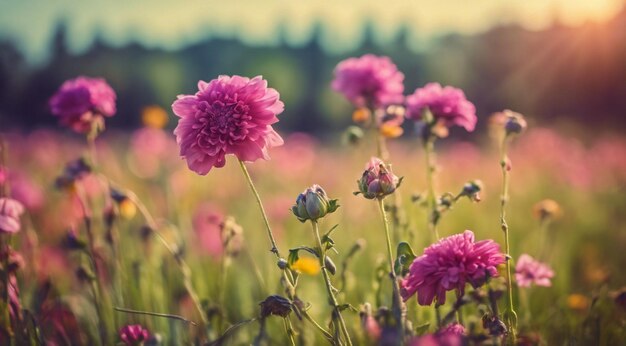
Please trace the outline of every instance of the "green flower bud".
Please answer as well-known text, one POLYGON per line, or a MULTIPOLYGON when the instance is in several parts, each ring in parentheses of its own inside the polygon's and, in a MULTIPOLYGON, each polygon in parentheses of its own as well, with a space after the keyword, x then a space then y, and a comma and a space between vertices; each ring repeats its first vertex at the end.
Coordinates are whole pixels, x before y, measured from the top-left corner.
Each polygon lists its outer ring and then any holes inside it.
POLYGON ((327 214, 334 212, 339 206, 336 199, 329 199, 323 189, 318 185, 313 185, 298 196, 295 204, 292 208, 293 213, 301 222, 305 222, 307 220, 316 220, 323 217, 327 214))

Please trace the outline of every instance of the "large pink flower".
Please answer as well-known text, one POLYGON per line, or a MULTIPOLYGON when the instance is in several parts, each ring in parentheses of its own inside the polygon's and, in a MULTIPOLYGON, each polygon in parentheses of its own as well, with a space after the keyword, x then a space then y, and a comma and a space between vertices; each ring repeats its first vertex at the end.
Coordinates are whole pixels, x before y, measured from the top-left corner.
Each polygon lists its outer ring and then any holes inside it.
POLYGON ((332 82, 332 88, 341 93, 351 102, 358 107, 370 106, 375 108, 395 103, 402 103, 404 87, 403 82, 404 78, 404 74, 399 72, 395 64, 387 57, 380 57, 370 54, 366 54, 359 58, 351 58, 341 61, 335 69, 335 78, 332 82))
POLYGON ((551 286, 551 280, 554 276, 553 270, 547 265, 538 261, 537 261, 527 254, 522 254, 517 261, 515 277, 517 283, 519 287, 529 287, 533 284, 540 286, 548 287, 551 286))
POLYGON ((110 117, 114 115, 116 111, 116 95, 114 91, 107 83, 104 79, 80 76, 78 78, 64 82, 60 88, 50 101, 50 108, 52 113, 60 118, 61 124, 67 126, 80 133, 89 133, 94 122, 99 121, 103 121, 102 116, 110 117))
POLYGON ((485 283, 487 277, 494 277, 498 275, 496 266, 505 262, 505 257, 499 250, 499 245, 491 240, 485 240, 474 242, 474 233, 467 230, 463 233, 450 236, 441 240, 425 249, 424 254, 414 260, 409 269, 409 274, 402 282, 401 294, 405 301, 416 293, 419 305, 430 305, 436 297, 437 304, 444 304, 446 299, 446 291, 456 289, 458 294, 463 295, 466 283, 470 283, 474 287, 478 287, 485 283))
POLYGON ((24 212, 24 208, 22 204, 16 200, 9 198, 0 198, 0 233, 15 233, 19 231, 21 227, 20 220, 20 215, 24 212))
POLYGON ((224 167, 226 154, 234 154, 241 161, 254 161, 261 158, 270 159, 266 148, 282 145, 284 140, 270 126, 278 121, 277 115, 283 111, 285 105, 279 99, 279 93, 274 89, 267 87, 267 81, 258 76, 251 79, 235 75, 235 76, 221 76, 209 82, 200 81, 198 85, 199 91, 194 95, 179 95, 172 107, 175 114, 180 117, 177 127, 174 131, 180 148, 180 155, 185 158, 190 169, 204 176, 214 167, 224 167))
POLYGON ((474 130, 477 120, 475 107, 471 102, 467 100, 463 91, 459 89, 449 86, 443 87, 438 83, 428 83, 424 87, 416 89, 414 93, 406 98, 407 113, 406 117, 415 120, 420 120, 423 112, 427 107, 437 121, 442 121, 445 126, 450 127, 454 125, 463 127, 470 132, 474 130))

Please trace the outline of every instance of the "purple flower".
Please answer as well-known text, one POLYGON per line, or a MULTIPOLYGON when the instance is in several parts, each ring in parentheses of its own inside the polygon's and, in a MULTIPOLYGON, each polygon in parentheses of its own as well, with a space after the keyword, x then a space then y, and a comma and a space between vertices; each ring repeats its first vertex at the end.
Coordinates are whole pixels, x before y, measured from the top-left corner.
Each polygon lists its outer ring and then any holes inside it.
POLYGON ((400 184, 402 179, 392 173, 390 165, 386 165, 380 158, 372 157, 368 163, 365 170, 362 175, 361 179, 358 182, 359 191, 354 194, 362 193, 365 198, 370 199, 376 198, 381 199, 390 194, 393 193, 400 184))
POLYGON ((466 230, 463 234, 457 234, 443 239, 425 249, 424 254, 414 260, 409 269, 409 274, 402 282, 401 294, 405 301, 417 293, 417 297, 419 305, 430 305, 436 297, 438 305, 444 304, 446 299, 446 291, 456 289, 459 295, 464 294, 465 284, 469 283, 475 288, 484 284, 488 277, 494 277, 498 275, 496 266, 505 262, 505 257, 499 250, 499 245, 491 240, 483 240, 475 243, 473 231, 466 230))
POLYGON ((103 116, 110 117, 114 115, 116 111, 116 94, 103 78, 91 78, 82 76, 75 79, 64 82, 58 91, 51 99, 49 104, 52 113, 60 118, 61 124, 69 127, 75 131, 81 133, 89 133, 94 123, 103 123, 103 116))
POLYGON ((542 286, 547 287, 551 286, 551 280, 554 276, 553 270, 547 265, 538 261, 537 261, 527 254, 522 254, 519 258, 516 265, 515 279, 519 287, 530 287, 533 283, 538 286, 542 286))
POLYGON ((20 223, 20 215, 24 212, 24 208, 22 204, 16 200, 9 198, 0 198, 0 233, 15 233, 19 231, 21 226, 20 223))
POLYGON ((406 97, 407 114, 407 118, 419 121, 422 117, 422 113, 427 107, 433 115, 435 121, 441 122, 448 127, 455 125, 463 127, 470 132, 474 130, 477 120, 475 106, 467 100, 462 90, 449 86, 443 87, 438 83, 428 83, 424 87, 416 89, 414 93, 406 97))
POLYGON ((379 107, 395 103, 402 103, 403 97, 404 86, 403 86, 404 74, 398 71, 396 65, 387 57, 380 57, 370 54, 366 54, 359 58, 351 58, 341 61, 335 69, 335 78, 332 82, 332 88, 341 93, 351 102, 357 107, 379 107))
POLYGON ((119 334, 121 340, 127 345, 133 346, 137 346, 142 345, 144 341, 146 341, 149 337, 149 331, 138 324, 134 325, 127 325, 120 329, 119 334))
POLYGON ((180 154, 187 162, 189 168, 201 175, 205 175, 214 167, 224 167, 226 154, 234 154, 241 161, 254 161, 261 158, 268 160, 267 148, 283 145, 283 140, 274 130, 271 125, 279 121, 276 115, 283 111, 285 105, 279 99, 279 93, 274 89, 267 87, 267 81, 258 76, 251 79, 235 75, 235 76, 221 76, 209 82, 199 81, 198 85, 199 91, 194 95, 180 95, 172 105, 173 112, 180 118, 174 133, 180 148, 180 154))

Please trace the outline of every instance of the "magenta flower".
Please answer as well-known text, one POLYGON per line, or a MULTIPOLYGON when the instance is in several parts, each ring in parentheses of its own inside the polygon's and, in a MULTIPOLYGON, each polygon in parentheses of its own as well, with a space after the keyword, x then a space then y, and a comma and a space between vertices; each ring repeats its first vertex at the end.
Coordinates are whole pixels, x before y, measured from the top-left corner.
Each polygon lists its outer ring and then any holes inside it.
POLYGON ((484 240, 474 243, 474 235, 472 231, 467 230, 463 233, 454 235, 444 238, 425 249, 424 254, 414 260, 409 269, 409 274, 401 283, 401 294, 405 301, 417 293, 417 297, 419 305, 430 305, 436 297, 438 305, 444 304, 446 299, 446 291, 456 289, 458 295, 464 294, 465 284, 469 283, 475 288, 484 284, 489 277, 494 277, 498 275, 496 266, 505 262, 505 257, 499 250, 499 245, 491 240, 484 240))
POLYGON ((127 345, 132 346, 136 346, 143 345, 144 341, 146 341, 149 337, 149 331, 138 324, 134 325, 127 325, 120 329, 119 334, 121 340, 127 345))
POLYGON ((370 54, 366 54, 359 58, 351 58, 341 61, 335 69, 335 78, 332 82, 332 88, 336 91, 341 93, 351 102, 357 107, 373 107, 377 108, 386 105, 403 102, 403 97, 404 85, 403 87, 404 74, 399 72, 395 64, 387 57, 380 57, 370 54))
POLYGON ((471 133, 474 129, 477 121, 475 106, 467 100, 462 90, 449 86, 443 87, 438 83, 428 83, 424 87, 416 89, 414 93, 406 97, 407 114, 407 118, 415 120, 421 120, 423 111, 428 108, 436 121, 442 122, 446 127, 450 127, 454 125, 461 126, 471 133))
POLYGON ((19 231, 21 226, 20 221, 20 215, 24 213, 24 208, 22 204, 16 200, 9 198, 0 198, 0 232, 5 233, 15 233, 19 231))
POLYGON ((110 117, 114 115, 116 111, 116 95, 114 91, 103 78, 91 78, 82 76, 75 79, 64 82, 58 91, 51 99, 49 105, 52 113, 59 118, 62 125, 67 126, 79 133, 89 133, 92 129, 93 124, 103 123, 103 116, 110 117))
POLYGON ((187 162, 189 168, 201 175, 205 175, 214 167, 224 167, 226 154, 234 154, 241 161, 254 161, 261 158, 268 160, 267 148, 283 145, 283 140, 274 130, 271 125, 279 121, 276 116, 284 110, 284 104, 279 99, 279 93, 274 89, 267 87, 267 81, 258 76, 251 79, 235 75, 235 76, 221 76, 209 82, 199 81, 198 85, 199 91, 194 95, 179 95, 177 100, 172 104, 173 111, 180 119, 174 133, 180 148, 180 154, 187 162))
POLYGON ((412 339, 409 344, 411 346, 460 346, 464 344, 463 339, 465 333, 465 329, 462 324, 457 323, 453 323, 438 331, 437 333, 433 334, 429 334, 412 339))
POLYGON ((366 166, 366 168, 362 175, 360 180, 357 181, 359 189, 359 191, 354 194, 362 193, 365 198, 370 199, 376 198, 381 199, 394 192, 401 183, 402 179, 392 173, 390 165, 386 165, 380 158, 372 157, 366 166))
POLYGON ((530 287, 533 283, 538 286, 551 287, 551 280, 554 276, 554 272, 549 266, 534 259, 527 254, 522 254, 517 261, 515 277, 518 287, 530 287))

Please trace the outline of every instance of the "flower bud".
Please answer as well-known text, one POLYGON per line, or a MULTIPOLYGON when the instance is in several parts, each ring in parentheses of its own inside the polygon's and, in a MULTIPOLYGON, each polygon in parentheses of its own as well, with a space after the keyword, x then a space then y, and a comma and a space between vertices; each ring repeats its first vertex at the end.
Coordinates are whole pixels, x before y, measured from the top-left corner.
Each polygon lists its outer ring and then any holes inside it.
POLYGON ((345 142, 352 145, 356 145, 361 142, 364 136, 364 132, 363 131, 360 127, 356 126, 350 126, 345 130, 344 134, 344 138, 345 142))
POLYGON ((331 275, 335 275, 336 273, 336 266, 329 256, 325 256, 325 267, 331 275))
POLYGON ((383 161, 377 158, 373 157, 369 162, 360 180, 357 181, 359 189, 354 195, 361 193, 366 199, 372 199, 376 198, 381 199, 395 191, 400 185, 402 178, 399 178, 392 173, 389 165, 386 166, 383 161))
POLYGON ((505 124, 505 131, 507 136, 512 135, 520 134, 526 130, 527 124, 525 118, 519 113, 513 112, 509 110, 505 110, 504 112, 507 116, 505 124))
POLYGON ((280 258, 277 262, 277 266, 282 270, 288 268, 288 262, 284 258, 280 258))
POLYGON ((22 204, 18 201, 11 198, 0 198, 0 234, 5 233, 12 234, 18 232, 21 228, 20 217, 24 212, 24 208, 22 204))
POLYGON ((327 214, 334 212, 339 206, 336 199, 329 199, 321 186, 315 184, 306 190, 297 197, 296 204, 292 207, 292 211, 297 218, 302 222, 309 220, 316 220, 323 217, 327 214))
POLYGON ((142 326, 138 324, 136 325, 128 325, 122 328, 119 332, 119 336, 125 345, 136 346, 143 345, 144 342, 148 340, 149 336, 149 331, 142 326))
POLYGON ((558 203, 551 199, 545 199, 533 205, 533 213, 535 217, 542 221, 557 219, 562 216, 562 211, 558 203))
POLYGON ((474 181, 467 182, 463 187, 462 191, 460 192, 459 197, 463 196, 467 196, 471 201, 475 202, 479 202, 481 199, 479 194, 483 189, 483 185, 482 181, 478 180, 472 180, 474 181))
POLYGON ((258 305, 262 306, 260 315, 263 318, 267 317, 271 315, 275 315, 283 317, 287 317, 292 309, 292 303, 288 299, 278 295, 272 295, 268 297, 258 305))

